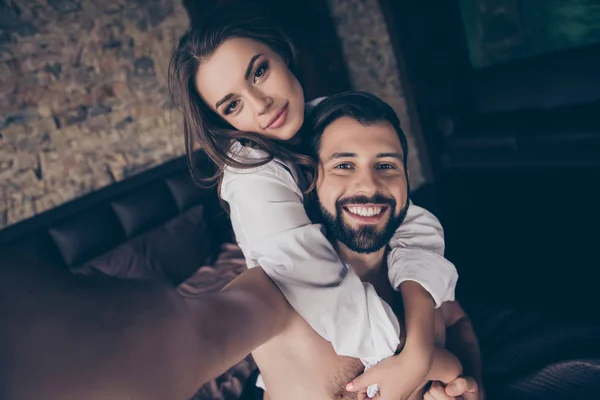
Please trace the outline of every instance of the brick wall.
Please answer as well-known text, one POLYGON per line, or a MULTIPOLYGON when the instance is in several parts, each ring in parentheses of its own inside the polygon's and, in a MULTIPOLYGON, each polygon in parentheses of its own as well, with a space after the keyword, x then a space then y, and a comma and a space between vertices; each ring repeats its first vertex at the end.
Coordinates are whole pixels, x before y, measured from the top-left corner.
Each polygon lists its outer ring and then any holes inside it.
MULTIPOLYGON (((180 113, 171 109, 167 83, 167 69, 173 48, 188 24, 188 18, 180 0, 0 0, 0 228, 17 222, 168 160, 184 152, 180 113)), ((401 117, 411 148, 409 164, 413 189, 426 181, 422 160, 414 139, 416 134, 410 127, 404 91, 385 22, 376 0, 327 0, 341 41, 352 84, 355 89, 370 91, 388 101, 401 117)))
POLYGON ((400 119, 408 140, 409 150, 408 167, 410 175, 411 189, 415 189, 430 180, 430 175, 425 150, 416 144, 424 142, 416 139, 420 134, 418 121, 411 121, 407 108, 407 77, 401 75, 398 68, 386 22, 377 0, 327 0, 330 10, 335 22, 353 89, 370 92, 380 97, 393 107, 400 119))
POLYGON ((180 115, 177 111, 171 111, 167 82, 167 69, 173 48, 188 24, 188 16, 178 0, 0 0, 0 228, 24 219, 121 179, 136 172, 161 163, 184 152, 180 115))

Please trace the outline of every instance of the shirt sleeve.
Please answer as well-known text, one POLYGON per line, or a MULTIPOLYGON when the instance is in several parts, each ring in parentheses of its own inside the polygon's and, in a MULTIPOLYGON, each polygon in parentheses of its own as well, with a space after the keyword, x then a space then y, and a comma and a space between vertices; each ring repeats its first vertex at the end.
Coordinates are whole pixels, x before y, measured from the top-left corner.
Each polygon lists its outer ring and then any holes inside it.
POLYGON ((457 271, 454 265, 444 257, 444 249, 445 245, 443 229, 439 221, 433 214, 421 207, 414 205, 411 201, 404 221, 395 233, 390 242, 391 250, 388 255, 388 272, 390 281, 393 287, 397 289, 403 281, 415 281, 425 288, 431 295, 435 302, 436 308, 446 301, 453 301, 455 297, 455 290, 458 277, 457 271))
POLYGON ((304 208, 302 193, 289 171, 275 160, 261 167, 250 171, 225 170, 220 196, 229 204, 232 224, 239 244, 251 264, 262 267, 279 288, 290 304, 311 326, 317 333, 332 343, 336 353, 362 359, 368 362, 376 362, 393 354, 399 343, 399 327, 397 319, 387 304, 379 298, 371 284, 363 284, 353 271, 345 266, 324 234, 321 225, 311 223, 304 208))

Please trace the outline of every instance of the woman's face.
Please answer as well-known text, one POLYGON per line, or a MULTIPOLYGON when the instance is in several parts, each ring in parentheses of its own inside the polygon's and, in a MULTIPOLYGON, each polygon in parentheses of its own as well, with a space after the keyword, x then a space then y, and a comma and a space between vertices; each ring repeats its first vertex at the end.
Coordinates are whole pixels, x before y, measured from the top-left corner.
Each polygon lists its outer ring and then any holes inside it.
POLYGON ((304 119, 304 97, 302 87, 281 56, 260 42, 245 38, 232 38, 223 42, 209 58, 201 63, 196 74, 196 87, 201 97, 209 107, 237 130, 256 133, 276 140, 290 140, 299 131, 304 119))

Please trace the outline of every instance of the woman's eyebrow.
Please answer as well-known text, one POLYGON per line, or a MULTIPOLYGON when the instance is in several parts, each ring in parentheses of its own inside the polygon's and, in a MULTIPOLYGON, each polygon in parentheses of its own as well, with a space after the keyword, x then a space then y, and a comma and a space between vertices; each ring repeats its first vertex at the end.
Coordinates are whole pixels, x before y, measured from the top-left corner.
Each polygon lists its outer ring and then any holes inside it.
MULTIPOLYGON (((246 80, 248 79, 256 61, 264 54, 260 53, 255 55, 250 59, 250 60, 244 75, 244 79, 246 80)), ((226 102, 233 97, 233 93, 230 93, 226 95, 220 100, 215 104, 215 109, 218 109, 220 105, 221 105, 226 102)))

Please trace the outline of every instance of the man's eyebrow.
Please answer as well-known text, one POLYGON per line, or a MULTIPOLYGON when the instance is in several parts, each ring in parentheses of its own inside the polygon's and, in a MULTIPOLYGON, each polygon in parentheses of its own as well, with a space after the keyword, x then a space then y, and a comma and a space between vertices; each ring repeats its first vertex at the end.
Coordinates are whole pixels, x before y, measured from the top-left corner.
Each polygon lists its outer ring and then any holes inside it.
POLYGON ((387 153, 381 153, 377 154, 377 158, 383 158, 390 157, 395 158, 403 162, 404 158, 400 153, 393 152, 389 152, 387 153))
POLYGON ((327 161, 329 161, 333 159, 341 158, 356 157, 357 155, 356 153, 344 152, 337 152, 339 153, 334 153, 330 156, 328 157, 327 161))
MULTIPOLYGON (((246 70, 244 75, 244 79, 247 80, 248 79, 256 61, 263 55, 263 53, 259 53, 259 54, 254 55, 249 62, 246 70)), ((221 105, 229 100, 233 97, 233 94, 229 93, 216 103, 215 108, 216 109, 218 109, 221 105)))

